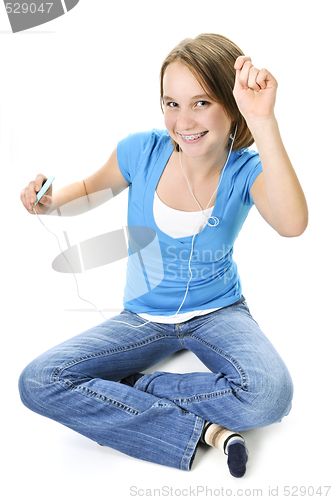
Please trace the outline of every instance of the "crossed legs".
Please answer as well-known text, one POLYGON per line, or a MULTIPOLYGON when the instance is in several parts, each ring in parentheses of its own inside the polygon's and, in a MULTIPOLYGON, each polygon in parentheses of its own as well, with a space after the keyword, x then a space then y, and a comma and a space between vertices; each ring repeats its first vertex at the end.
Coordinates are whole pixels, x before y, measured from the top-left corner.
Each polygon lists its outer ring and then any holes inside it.
POLYGON ((26 367, 20 376, 19 386, 22 402, 33 411, 59 422, 95 441, 137 458, 190 471, 205 421, 212 422, 237 432, 278 422, 290 411, 292 395, 292 382, 284 363, 251 317, 246 304, 237 304, 174 326, 153 322, 136 329, 115 321, 124 321, 136 327, 146 322, 137 315, 124 310, 121 314, 59 345, 44 353, 26 367), (163 372, 155 372, 139 378, 133 387, 120 383, 123 378, 149 369, 169 355, 183 349, 188 349, 198 356, 210 371, 179 374, 163 372))

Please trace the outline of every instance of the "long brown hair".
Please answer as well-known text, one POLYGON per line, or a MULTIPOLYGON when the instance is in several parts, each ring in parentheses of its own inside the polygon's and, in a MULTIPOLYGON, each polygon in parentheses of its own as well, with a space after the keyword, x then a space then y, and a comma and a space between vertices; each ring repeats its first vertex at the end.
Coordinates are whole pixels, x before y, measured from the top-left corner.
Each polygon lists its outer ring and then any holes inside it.
MULTIPOLYGON (((241 114, 238 108, 233 94, 236 72, 234 65, 237 57, 244 54, 237 45, 222 35, 216 34, 200 34, 195 39, 187 38, 180 42, 167 56, 162 65, 160 73, 160 103, 163 111, 163 97, 164 93, 163 82, 165 71, 169 64, 175 61, 181 62, 190 70, 201 85, 209 97, 222 105, 226 113, 232 121, 232 132, 237 124, 237 132, 234 144, 233 149, 237 150, 248 147, 253 144, 254 140, 244 118, 241 114)), ((173 144, 176 150, 179 151, 179 145, 172 139, 173 144)))

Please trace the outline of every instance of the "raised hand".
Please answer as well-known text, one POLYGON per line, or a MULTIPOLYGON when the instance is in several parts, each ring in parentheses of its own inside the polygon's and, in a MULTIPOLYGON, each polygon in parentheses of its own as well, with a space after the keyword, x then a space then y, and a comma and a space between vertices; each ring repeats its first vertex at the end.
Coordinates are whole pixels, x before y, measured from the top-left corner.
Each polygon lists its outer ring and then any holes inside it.
POLYGON ((239 109, 242 114, 248 123, 256 119, 268 119, 274 117, 274 108, 278 83, 269 71, 264 68, 259 70, 253 65, 249 56, 239 56, 236 61, 234 67, 236 70, 236 78, 233 93, 239 109))

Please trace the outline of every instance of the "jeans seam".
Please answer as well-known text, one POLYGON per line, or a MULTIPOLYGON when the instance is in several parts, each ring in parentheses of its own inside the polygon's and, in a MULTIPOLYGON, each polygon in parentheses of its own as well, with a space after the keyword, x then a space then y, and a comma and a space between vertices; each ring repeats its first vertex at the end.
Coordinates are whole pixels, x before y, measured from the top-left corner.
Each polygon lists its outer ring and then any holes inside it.
POLYGON ((238 373, 241 379, 241 387, 243 390, 247 390, 249 385, 249 378, 242 366, 238 362, 238 361, 227 353, 227 352, 212 344, 211 344, 195 334, 189 334, 188 337, 192 338, 197 341, 209 348, 229 362, 231 363, 238 373))
POLYGON ((97 400, 101 401, 116 407, 121 410, 132 415, 137 415, 141 414, 141 412, 118 401, 102 394, 92 390, 84 385, 77 385, 77 386, 68 380, 59 380, 58 383, 66 386, 68 390, 73 390, 81 392, 85 395, 92 396, 97 400))
POLYGON ((186 347, 184 339, 185 334, 180 332, 179 329, 179 325, 177 324, 175 324, 175 328, 177 337, 180 343, 183 348, 187 348, 186 347))
POLYGON ((54 369, 50 377, 51 383, 59 382, 72 390, 78 390, 86 394, 94 396, 97 399, 108 403, 128 413, 137 415, 141 413, 134 408, 128 407, 119 401, 113 400, 102 394, 96 392, 85 386, 73 384, 69 379, 60 380, 64 371, 74 366, 89 360, 108 356, 122 352, 138 348, 153 342, 155 342, 160 339, 169 337, 169 335, 163 334, 159 334, 147 338, 139 342, 128 344, 86 355, 76 358, 54 369))
POLYGON ((200 403, 205 401, 211 399, 228 396, 228 395, 232 395, 242 389, 235 390, 235 391, 231 389, 225 389, 221 391, 216 391, 209 393, 201 394, 197 394, 193 396, 185 398, 175 398, 171 400, 173 402, 178 405, 187 405, 195 403, 200 403))
MULTIPOLYGON (((226 310, 228 310, 232 308, 240 306, 241 312, 246 315, 250 317, 256 324, 258 326, 259 326, 255 319, 253 318, 251 314, 248 306, 246 302, 245 303, 241 300, 239 300, 239 301, 235 303, 228 306, 223 307, 206 315, 202 316, 207 320, 198 327, 204 326, 208 323, 215 320, 215 319, 217 315, 224 316, 226 310)), ((232 326, 233 325, 228 323, 227 319, 223 318, 223 322, 234 331, 238 331, 232 326)))
POLYGON ((191 437, 186 449, 182 458, 181 463, 181 470, 183 470, 183 462, 185 458, 188 451, 189 447, 191 443, 194 438, 199 421, 199 417, 197 417, 196 420, 195 426, 191 437))
POLYGON ((141 384, 143 380, 144 378, 145 380, 146 375, 144 375, 138 379, 134 385, 135 390, 136 389, 139 389, 139 387, 141 384))
POLYGON ((138 348, 161 339, 169 337, 169 335, 161 334, 142 340, 142 341, 113 348, 82 356, 74 359, 61 366, 56 368, 51 375, 51 382, 60 381, 61 374, 67 369, 86 361, 89 360, 101 357, 104 357, 138 348))

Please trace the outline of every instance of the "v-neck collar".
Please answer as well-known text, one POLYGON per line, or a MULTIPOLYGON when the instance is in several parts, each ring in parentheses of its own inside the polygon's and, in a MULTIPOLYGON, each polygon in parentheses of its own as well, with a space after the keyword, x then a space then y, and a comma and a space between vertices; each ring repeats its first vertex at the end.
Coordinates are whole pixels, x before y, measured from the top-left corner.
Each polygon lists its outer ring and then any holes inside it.
MULTIPOLYGON (((154 229, 158 235, 162 235, 163 241, 174 243, 175 240, 181 244, 186 245, 192 241, 193 235, 186 236, 179 238, 174 238, 160 230, 155 221, 153 213, 153 205, 155 192, 160 179, 174 150, 174 147, 170 140, 161 149, 160 153, 156 157, 155 162, 151 166, 151 175, 148 177, 143 196, 144 216, 146 225, 154 229)), ((236 152, 232 151, 227 164, 221 172, 220 177, 223 173, 223 177, 217 191, 214 207, 211 216, 218 217, 219 221, 222 219, 226 202, 225 197, 220 196, 220 192, 225 189, 225 185, 230 183, 227 182, 229 169, 236 159, 236 152)), ((203 243, 215 235, 218 226, 210 226, 207 224, 201 231, 196 234, 195 239, 203 243)))

